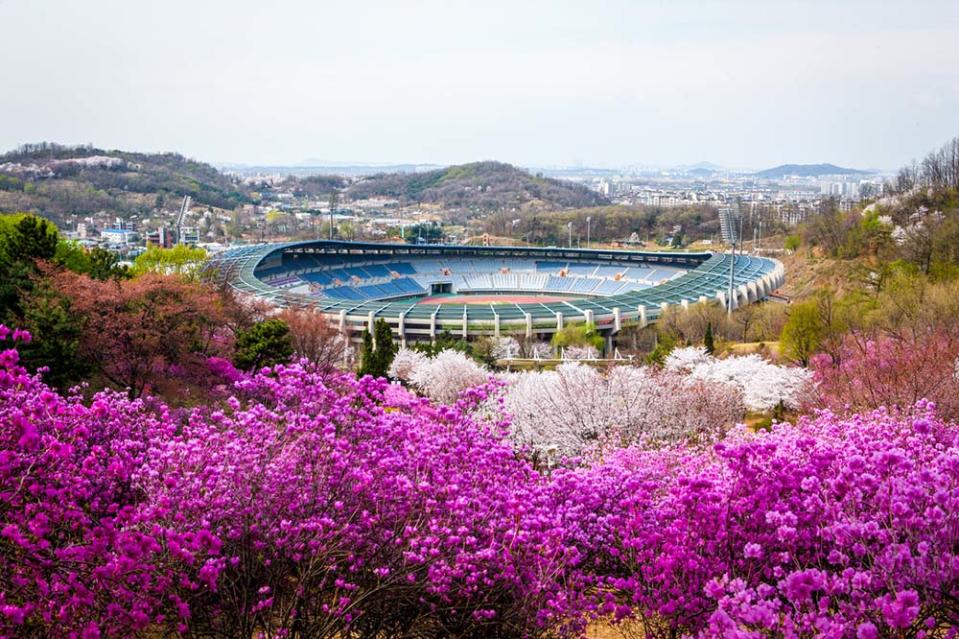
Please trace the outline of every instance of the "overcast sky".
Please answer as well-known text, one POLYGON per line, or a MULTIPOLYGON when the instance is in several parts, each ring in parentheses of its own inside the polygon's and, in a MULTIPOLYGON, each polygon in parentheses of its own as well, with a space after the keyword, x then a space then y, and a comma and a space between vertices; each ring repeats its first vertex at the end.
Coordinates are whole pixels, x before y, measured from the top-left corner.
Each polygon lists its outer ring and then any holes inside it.
POLYGON ((708 160, 729 166, 760 168, 787 162, 827 162, 856 167, 895 168, 959 134, 959 0, 633 1, 354 1, 57 0, 0 0, 0 149, 43 140, 137 150, 173 150, 210 162, 293 164, 304 161, 456 163, 491 158, 528 166, 575 165, 672 165, 708 160))

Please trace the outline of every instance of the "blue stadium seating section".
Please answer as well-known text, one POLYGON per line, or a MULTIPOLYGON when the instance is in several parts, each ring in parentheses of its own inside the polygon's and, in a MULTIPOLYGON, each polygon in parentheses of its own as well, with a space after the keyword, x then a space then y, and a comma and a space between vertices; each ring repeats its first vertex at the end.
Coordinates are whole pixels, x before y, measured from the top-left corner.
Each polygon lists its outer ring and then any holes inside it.
POLYGON ((473 257, 469 259, 417 258, 399 262, 346 264, 337 256, 294 254, 284 259, 282 264, 257 269, 254 275, 267 285, 281 289, 297 289, 307 283, 310 297, 334 300, 365 301, 427 295, 433 283, 448 283, 457 293, 528 292, 604 297, 641 290, 686 273, 681 268, 650 265, 613 265, 580 261, 551 261, 545 260, 473 257))

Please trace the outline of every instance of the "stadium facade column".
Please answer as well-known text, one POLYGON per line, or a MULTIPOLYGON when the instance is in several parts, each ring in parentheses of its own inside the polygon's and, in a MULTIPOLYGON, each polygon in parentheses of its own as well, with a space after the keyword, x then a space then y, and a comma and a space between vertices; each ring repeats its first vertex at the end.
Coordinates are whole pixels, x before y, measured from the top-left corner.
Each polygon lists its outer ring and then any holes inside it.
POLYGON ((613 310, 614 325, 613 332, 619 332, 622 327, 622 322, 621 311, 619 307, 614 307, 613 310))
POLYGON ((723 308, 727 308, 727 297, 725 291, 717 291, 715 296, 718 301, 723 308))
POLYGON ((584 315, 585 321, 588 324, 594 324, 594 314, 592 310, 588 309, 584 311, 584 315))
POLYGON ((339 315, 339 332, 346 332, 346 309, 340 310, 339 315))
POLYGON ((497 314, 494 309, 493 313, 494 315, 494 337, 499 338, 500 336, 500 317, 498 313, 497 314))
POLYGON ((689 300, 685 299, 681 300, 681 305, 684 311, 688 311, 689 307, 689 300))
POLYGON ((465 304, 464 307, 462 321, 462 336, 465 340, 468 335, 468 314, 467 309, 465 304))
POLYGON ((526 338, 531 339, 533 335, 533 321, 532 316, 529 312, 525 313, 526 329, 526 338))
POLYGON ((438 309, 431 314, 430 319, 430 334, 431 342, 435 344, 437 331, 437 323, 436 318, 438 309))
POLYGON ((406 347, 405 322, 405 318, 408 311, 404 311, 398 314, 398 324, 397 328, 398 336, 400 340, 401 347, 406 347))
POLYGON ((740 306, 739 299, 741 296, 745 301, 744 306, 748 304, 749 300, 748 289, 746 285, 741 285, 736 289, 735 296, 736 301, 735 308, 737 308, 740 306))
POLYGON ((698 303, 703 305, 707 304, 707 298, 705 295, 701 295, 698 299, 698 303))
POLYGON ((375 341, 375 332, 374 327, 375 319, 374 312, 370 311, 368 314, 367 323, 367 329, 373 338, 374 347, 376 346, 375 341))
POLYGON ((647 309, 645 305, 639 305, 637 311, 638 309, 638 315, 640 326, 640 328, 644 328, 648 326, 648 322, 647 309))
POLYGON ((558 332, 563 330, 564 326, 564 316, 562 312, 558 311, 555 313, 556 317, 556 331, 558 332))

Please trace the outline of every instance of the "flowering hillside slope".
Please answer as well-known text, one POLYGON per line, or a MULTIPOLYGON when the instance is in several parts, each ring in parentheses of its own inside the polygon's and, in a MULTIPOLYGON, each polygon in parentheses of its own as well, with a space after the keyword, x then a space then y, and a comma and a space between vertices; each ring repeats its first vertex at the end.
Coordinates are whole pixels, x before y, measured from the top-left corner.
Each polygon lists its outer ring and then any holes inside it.
POLYGON ((19 367, 13 347, 0 357, 0 636, 441 637, 577 637, 591 618, 634 619, 652 636, 946 637, 959 622, 959 457, 956 428, 936 418, 933 406, 922 403, 907 417, 881 410, 842 420, 828 413, 758 435, 738 428, 710 447, 624 448, 593 464, 541 473, 513 449, 507 433, 470 417, 490 393, 485 387, 466 390, 455 405, 433 405, 381 380, 330 375, 301 363, 238 378, 228 400, 189 411, 173 410, 156 401, 103 393, 86 402, 58 394, 19 367))

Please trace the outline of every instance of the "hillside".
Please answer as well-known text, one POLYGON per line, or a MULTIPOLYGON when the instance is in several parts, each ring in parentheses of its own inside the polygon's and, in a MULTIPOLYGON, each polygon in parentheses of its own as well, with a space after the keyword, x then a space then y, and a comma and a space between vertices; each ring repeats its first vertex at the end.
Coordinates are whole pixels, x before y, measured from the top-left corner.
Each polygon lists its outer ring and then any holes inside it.
POLYGON ((392 173, 375 175, 355 183, 346 192, 351 198, 386 197, 399 199, 404 204, 434 204, 450 209, 462 209, 474 212, 485 212, 518 208, 545 210, 602 205, 608 203, 604 197, 580 185, 532 174, 524 170, 500 162, 478 162, 418 173, 392 173))
POLYGON ((25 146, 0 156, 0 211, 35 211, 56 221, 71 213, 87 214, 101 211, 122 216, 163 206, 174 209, 183 195, 190 195, 196 204, 227 208, 251 201, 249 195, 233 180, 209 165, 173 153, 153 154, 98 149, 89 146, 71 147, 45 143, 25 146))
POLYGON ((754 174, 757 178, 772 179, 777 179, 789 176, 810 177, 814 177, 830 175, 870 175, 869 171, 841 167, 828 163, 820 164, 785 164, 758 172, 754 174))

